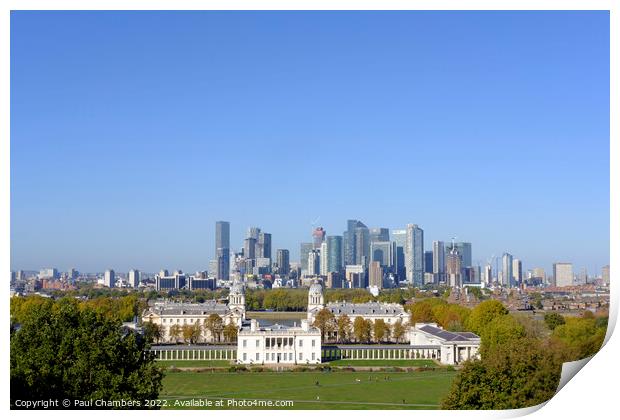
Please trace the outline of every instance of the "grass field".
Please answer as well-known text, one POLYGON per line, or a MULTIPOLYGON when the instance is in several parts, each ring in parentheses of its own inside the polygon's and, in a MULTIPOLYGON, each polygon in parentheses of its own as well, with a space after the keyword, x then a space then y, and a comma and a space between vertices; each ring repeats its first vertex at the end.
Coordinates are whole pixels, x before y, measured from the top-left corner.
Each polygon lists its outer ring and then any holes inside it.
POLYGON ((350 366, 354 367, 359 366, 364 366, 375 367, 373 366, 390 367, 437 367, 438 365, 432 360, 362 360, 340 359, 338 360, 330 361, 328 365, 337 366, 350 366))
POLYGON ((231 366, 231 362, 227 360, 179 360, 175 361, 171 360, 172 361, 159 361, 157 362, 159 366, 168 367, 172 367, 172 366, 180 368, 183 367, 227 367, 231 366))
MULTIPOLYGON (((262 401, 290 400, 294 402, 292 409, 438 409, 442 398, 448 393, 455 372, 446 371, 424 371, 405 373, 324 372, 293 372, 227 373, 167 372, 163 382, 164 386, 159 398, 167 400, 167 408, 185 408, 178 405, 193 399, 223 400, 223 409, 241 408, 229 406, 229 401, 257 400, 262 401)), ((262 407, 251 406, 247 409, 258 409, 262 407)), ((280 407, 263 407, 271 409, 277 409, 280 407)))

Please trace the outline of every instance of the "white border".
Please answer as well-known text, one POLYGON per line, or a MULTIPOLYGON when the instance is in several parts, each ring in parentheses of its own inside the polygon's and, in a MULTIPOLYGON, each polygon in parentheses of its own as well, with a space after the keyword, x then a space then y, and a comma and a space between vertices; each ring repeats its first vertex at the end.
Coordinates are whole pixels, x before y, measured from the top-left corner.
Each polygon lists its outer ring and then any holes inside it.
MULTIPOLYGON (((573 0, 556 1, 546 0, 495 0, 461 1, 457 0, 379 1, 263 1, 131 0, 51 1, 37 0, 23 1, 10 0, 0 2, 1 15, 0 20, 0 121, 1 136, 0 153, 0 211, 2 215, 0 226, 0 273, 8 274, 10 267, 10 212, 9 201, 10 195, 9 138, 10 70, 10 10, 200 10, 204 9, 221 10, 402 10, 610 10, 611 29, 610 60, 610 115, 618 115, 618 29, 619 23, 617 2, 573 0)), ((620 354, 617 335, 612 336, 601 351, 593 357, 589 364, 540 410, 529 415, 535 419, 562 417, 577 418, 607 417, 614 412, 615 386, 619 370, 616 354, 620 354)), ((293 415, 308 418, 316 415, 334 417, 350 416, 374 417, 379 413, 372 411, 329 411, 319 412, 305 411, 259 412, 216 412, 216 416, 239 418, 250 415, 254 418, 284 419, 293 415)), ((485 411, 477 412, 431 412, 389 411, 387 415, 394 418, 409 418, 417 415, 436 418, 504 418, 522 415, 534 410, 526 409, 509 412, 485 411)), ((611 144, 610 149, 611 191, 618 191, 618 123, 610 117, 611 144)), ((618 216, 620 212, 617 195, 611 194, 611 236, 611 264, 614 268, 619 260, 618 249, 618 216)), ((5 411, 9 408, 8 336, 2 347, 3 394, 5 411)), ((203 418, 205 413, 197 411, 148 413, 153 417, 182 416, 186 418, 203 418)), ((619 292, 612 286, 612 303, 610 317, 610 328, 616 324, 619 292)), ((86 413, 80 411, 66 412, 59 411, 44 413, 53 417, 83 417, 86 413)), ((1 301, 4 326, 8 325, 8 298, 1 301)), ((30 416, 34 413, 14 412, 9 414, 16 417, 30 416)), ((104 418, 109 413, 97 412, 87 415, 104 418)), ((123 417, 135 415, 126 411, 118 413, 123 417)), ((8 282, 3 282, 6 291, 8 282)))

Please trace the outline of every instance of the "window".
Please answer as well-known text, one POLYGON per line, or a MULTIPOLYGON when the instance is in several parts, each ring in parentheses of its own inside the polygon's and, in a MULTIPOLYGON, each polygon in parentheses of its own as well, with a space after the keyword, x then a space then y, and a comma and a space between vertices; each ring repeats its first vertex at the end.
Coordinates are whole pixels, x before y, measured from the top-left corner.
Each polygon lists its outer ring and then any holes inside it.
POLYGON ((243 348, 246 348, 247 346, 247 340, 244 339, 243 342, 243 348))
POLYGON ((303 353, 299 353, 299 360, 302 360, 303 358, 303 353))
POLYGON ((315 340, 312 340, 311 344, 313 348, 314 346, 315 348, 315 340))
POLYGON ((293 353, 289 353, 289 361, 293 361, 293 353))
POLYGON ((287 359, 287 353, 283 353, 283 361, 286 361, 287 359))
POLYGON ((303 347, 303 340, 299 340, 299 346, 302 347, 303 347))
POLYGON ((315 353, 312 353, 311 358, 311 360, 314 360, 315 358, 315 353))
POLYGON ((256 359, 257 361, 260 360, 260 354, 258 353, 256 353, 256 359))
POLYGON ((259 347, 260 345, 260 339, 259 341, 257 338, 255 347, 259 347))
POLYGON ((245 362, 246 358, 246 353, 243 353, 243 359, 245 362))

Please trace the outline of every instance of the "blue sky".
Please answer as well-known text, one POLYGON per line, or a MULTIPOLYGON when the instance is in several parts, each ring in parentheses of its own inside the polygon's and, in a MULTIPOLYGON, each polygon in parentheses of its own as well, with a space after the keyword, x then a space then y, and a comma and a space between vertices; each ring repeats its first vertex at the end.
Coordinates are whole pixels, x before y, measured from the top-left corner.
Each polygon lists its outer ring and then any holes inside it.
POLYGON ((85 271, 119 270, 206 269, 213 254, 215 220, 231 221, 231 245, 240 249, 247 226, 259 226, 273 235, 273 249, 290 248, 292 259, 298 259, 300 242, 310 240, 311 222, 317 218, 328 234, 343 234, 348 217, 361 220, 371 227, 399 228, 414 222, 424 229, 427 250, 434 239, 449 241, 452 236, 473 243, 473 260, 482 262, 507 250, 523 260, 524 268, 543 266, 550 272, 553 261, 570 261, 594 274, 609 261, 609 20, 608 12, 12 12, 11 22, 11 269, 37 269, 48 266, 85 271))

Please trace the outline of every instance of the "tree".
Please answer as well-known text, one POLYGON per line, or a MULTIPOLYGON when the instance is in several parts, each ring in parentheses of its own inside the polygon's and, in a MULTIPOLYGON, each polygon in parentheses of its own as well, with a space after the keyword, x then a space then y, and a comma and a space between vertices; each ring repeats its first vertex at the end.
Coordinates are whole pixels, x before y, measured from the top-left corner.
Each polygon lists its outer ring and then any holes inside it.
POLYGON ((477 359, 465 362, 464 366, 453 382, 451 389, 442 404, 442 409, 514 409, 536 405, 547 401, 555 394, 559 381, 561 370, 561 361, 552 350, 539 340, 526 338, 507 342, 488 351, 481 360, 477 359))
POLYGON ((551 335, 553 339, 559 341, 569 349, 570 353, 570 360, 579 360, 590 356, 596 353, 602 345, 606 334, 606 326, 601 326, 597 327, 597 320, 589 317, 587 318, 566 318, 565 324, 557 326, 551 335))
POLYGON ((347 315, 343 313, 338 317, 336 321, 337 325, 337 334, 339 342, 346 342, 349 338, 351 327, 351 320, 347 315))
POLYGON ((189 324, 183 325, 182 329, 182 333, 183 339, 186 343, 194 344, 198 341, 201 335, 202 329, 200 323, 196 322, 195 324, 189 324))
POLYGON ((176 324, 170 326, 168 335, 170 340, 175 342, 176 343, 182 336, 182 329, 180 325, 176 324))
POLYGON ((406 331, 406 329, 401 320, 399 320, 394 324, 392 333, 393 339, 397 342, 395 343, 400 343, 400 342, 405 335, 406 331))
POLYGON ((331 311, 327 308, 322 308, 316 315, 314 321, 312 325, 318 328, 321 332, 323 342, 327 341, 327 336, 328 338, 330 332, 333 332, 336 328, 335 317, 331 311))
POLYGON ((377 319, 374 323, 373 327, 374 337, 376 342, 379 343, 389 338, 390 333, 390 329, 389 325, 387 325, 383 319, 377 319))
POLYGON ((123 327, 119 319, 107 316, 90 308, 82 308, 74 299, 66 300, 62 299, 53 304, 35 307, 23 317, 21 327, 10 335, 10 395, 12 407, 16 400, 45 400, 49 399, 90 400, 96 399, 113 400, 135 400, 156 399, 162 387, 163 372, 156 364, 154 355, 149 349, 150 345, 143 337, 131 330, 123 327))
POLYGON ((565 320, 563 316, 561 314, 554 312, 547 312, 544 317, 544 321, 547 326, 550 330, 556 330, 554 329, 560 325, 561 325, 565 324, 565 320))
POLYGON ((489 324, 494 318, 508 314, 508 310, 503 305, 500 301, 492 299, 493 300, 487 300, 477 305, 470 313, 466 324, 469 330, 479 335, 481 334, 485 326, 489 324))
POLYGON ((508 346, 510 342, 519 341, 525 337, 525 329, 512 315, 508 314, 494 318, 485 326, 480 334, 481 338, 481 344, 480 351, 483 358, 489 353, 494 350, 508 346))
POLYGON ((151 343, 154 342, 159 343, 163 337, 163 327, 157 324, 150 322, 145 322, 143 325, 144 333, 146 340, 151 343))
POLYGON ((213 341, 217 340, 219 343, 222 330, 223 332, 224 324, 222 318, 217 314, 211 314, 205 319, 204 324, 205 329, 210 332, 212 340, 213 341))
POLYGON ((353 325, 353 333, 357 341, 361 343, 367 343, 370 341, 372 329, 372 322, 365 319, 359 316, 355 318, 353 325))
POLYGON ((237 338, 238 329, 237 326, 232 323, 228 323, 224 328, 223 331, 224 338, 226 342, 231 343, 236 342, 237 338))

